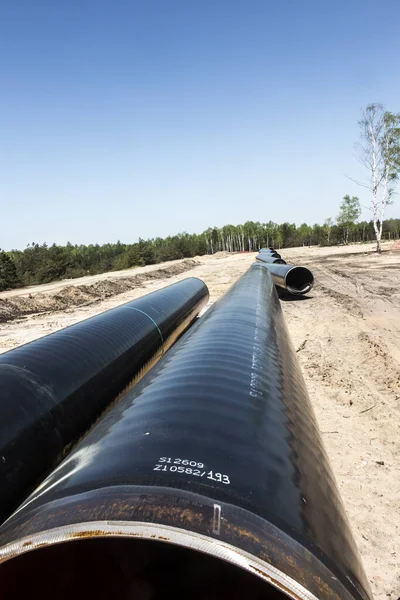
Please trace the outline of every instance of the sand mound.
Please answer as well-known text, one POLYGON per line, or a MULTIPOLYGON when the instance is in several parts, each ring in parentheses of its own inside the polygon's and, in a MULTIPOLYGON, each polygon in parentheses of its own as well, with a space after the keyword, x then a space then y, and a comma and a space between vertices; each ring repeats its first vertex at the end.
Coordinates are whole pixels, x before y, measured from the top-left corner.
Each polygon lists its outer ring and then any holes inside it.
POLYGON ((179 263, 151 271, 123 278, 113 278, 111 274, 109 278, 86 285, 78 285, 70 284, 55 293, 37 293, 27 296, 15 296, 11 298, 0 299, 0 322, 6 322, 29 314, 59 311, 74 307, 92 304, 138 287, 142 287, 145 282, 158 279, 166 279, 178 275, 201 264, 193 259, 186 259, 179 263))

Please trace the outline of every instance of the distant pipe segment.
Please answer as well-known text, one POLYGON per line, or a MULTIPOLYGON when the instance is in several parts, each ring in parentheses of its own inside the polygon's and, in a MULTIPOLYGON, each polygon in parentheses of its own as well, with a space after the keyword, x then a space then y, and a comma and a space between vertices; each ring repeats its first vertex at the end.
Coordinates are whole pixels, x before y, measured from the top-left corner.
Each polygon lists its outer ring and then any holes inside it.
POLYGON ((269 255, 274 256, 278 258, 281 258, 281 256, 276 250, 266 249, 260 249, 259 252, 260 254, 265 255, 269 255))
POLYGON ((257 255, 256 260, 264 263, 275 264, 284 264, 285 266, 286 262, 280 257, 275 257, 274 255, 270 255, 263 253, 261 253, 257 255))
POLYGON ((313 274, 309 269, 305 267, 286 264, 285 261, 273 261, 260 253, 256 256, 256 260, 268 269, 272 276, 275 285, 293 295, 304 295, 311 291, 314 284, 314 278, 313 274))
POLYGON ((268 252, 260 251, 260 256, 265 257, 270 257, 277 258, 281 259, 282 257, 279 253, 275 252, 268 252))

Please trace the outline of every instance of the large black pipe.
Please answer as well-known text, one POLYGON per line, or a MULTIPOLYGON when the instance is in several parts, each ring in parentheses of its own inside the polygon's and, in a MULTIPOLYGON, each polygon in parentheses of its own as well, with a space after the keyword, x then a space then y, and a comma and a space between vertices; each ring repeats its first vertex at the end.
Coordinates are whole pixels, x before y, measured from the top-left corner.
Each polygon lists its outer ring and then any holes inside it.
POLYGON ((284 264, 285 266, 286 262, 283 259, 279 257, 275 257, 274 255, 270 255, 265 253, 260 253, 256 256, 256 260, 263 261, 261 262, 272 264, 284 264))
POLYGON ((303 295, 311 291, 314 284, 314 277, 311 271, 305 267, 288 264, 276 264, 278 263, 273 264, 262 255, 258 254, 255 258, 268 269, 271 274, 275 284, 277 286, 286 292, 293 295, 303 295))
POLYGON ((282 257, 281 255, 275 252, 274 253, 270 252, 260 252, 259 254, 264 257, 268 257, 279 258, 281 259, 282 257))
POLYGON ((78 593, 91 579, 85 567, 92 551, 103 583, 105 572, 125 586, 123 576, 114 575, 128 569, 158 591, 153 597, 196 598, 276 598, 269 584, 295 600, 371 600, 368 585, 322 442, 297 359, 287 333, 272 278, 266 268, 256 262, 223 298, 217 302, 133 389, 117 404, 0 530, 0 579, 6 600, 26 589, 43 591, 48 571, 52 572, 52 595, 60 599, 67 582, 78 593), (242 595, 238 588, 224 595, 222 582, 203 596, 201 581, 213 583, 218 571, 214 564, 208 569, 190 567, 179 552, 184 548, 198 551, 220 561, 229 562, 266 582, 262 596, 250 587, 242 595), (111 538, 131 538, 132 546, 110 548, 111 538), (163 559, 158 553, 157 540, 170 545, 163 559), (186 580, 186 589, 175 596, 172 590, 186 580), (154 540, 140 550, 137 540, 154 540))
POLYGON ((63 459, 73 443, 77 442, 104 410, 130 383, 144 374, 194 319, 208 299, 208 290, 203 282, 195 278, 189 278, 8 352, 0 356, 0 516, 1 522, 17 507, 46 475, 63 459))
POLYGON ((260 254, 265 255, 273 256, 277 258, 281 258, 281 256, 277 251, 268 249, 260 249, 259 252, 260 254))

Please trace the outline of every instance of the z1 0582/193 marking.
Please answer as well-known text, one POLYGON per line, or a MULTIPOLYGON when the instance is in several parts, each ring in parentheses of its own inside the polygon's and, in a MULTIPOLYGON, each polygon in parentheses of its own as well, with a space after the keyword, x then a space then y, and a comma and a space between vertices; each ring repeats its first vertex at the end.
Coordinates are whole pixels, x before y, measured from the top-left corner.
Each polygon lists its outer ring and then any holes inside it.
POLYGON ((187 459, 164 457, 160 457, 157 463, 153 469, 155 471, 160 471, 183 474, 184 475, 191 475, 211 480, 222 483, 226 485, 230 485, 230 480, 228 475, 212 471, 213 470, 207 471, 206 467, 203 463, 187 459))

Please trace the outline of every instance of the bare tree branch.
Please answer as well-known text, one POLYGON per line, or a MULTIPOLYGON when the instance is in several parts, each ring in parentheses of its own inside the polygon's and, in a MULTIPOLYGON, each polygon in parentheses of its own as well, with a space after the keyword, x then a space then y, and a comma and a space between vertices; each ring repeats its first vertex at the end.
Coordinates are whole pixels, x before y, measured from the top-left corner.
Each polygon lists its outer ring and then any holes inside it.
POLYGON ((369 185, 352 178, 350 176, 346 175, 347 178, 358 185, 367 189, 372 190, 372 187, 369 185))

